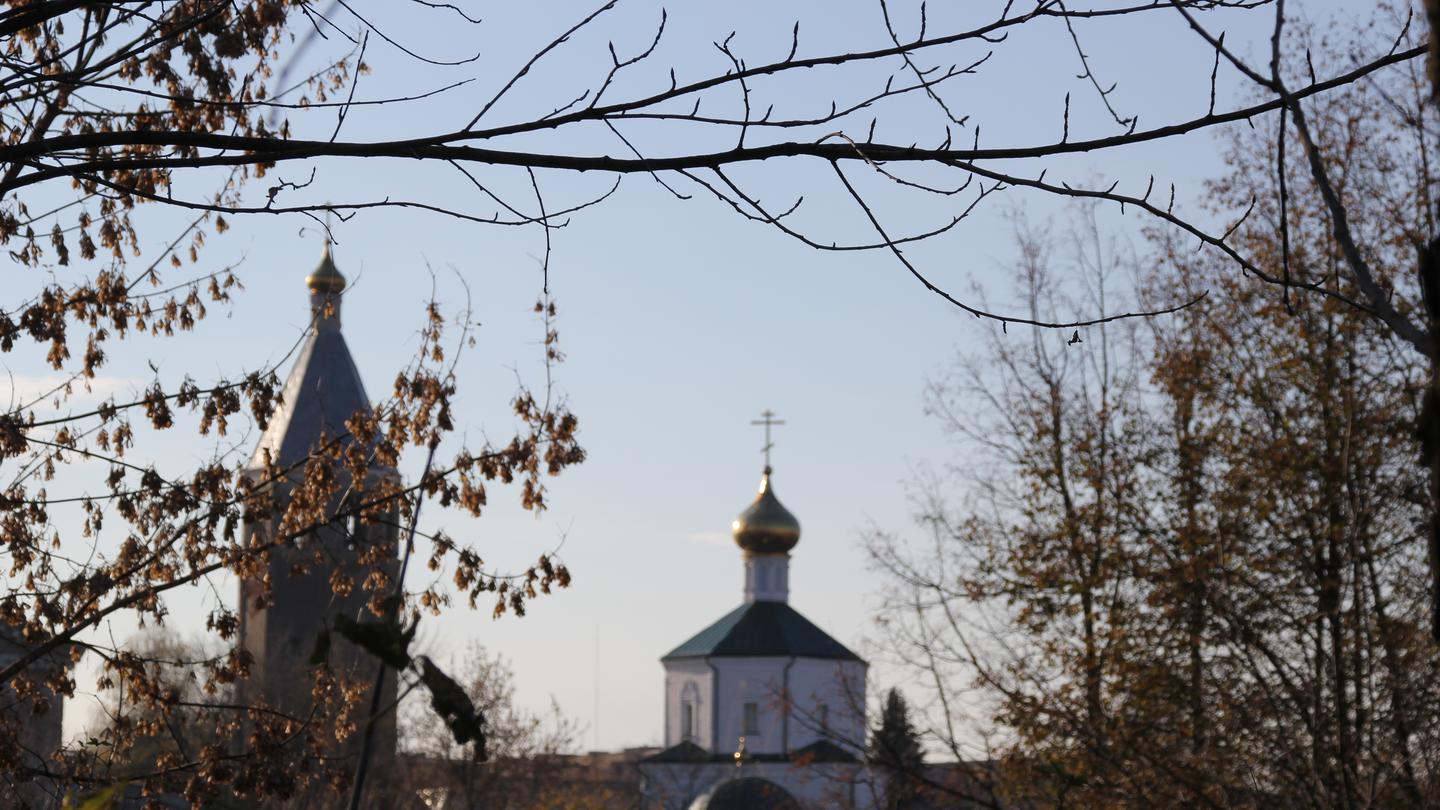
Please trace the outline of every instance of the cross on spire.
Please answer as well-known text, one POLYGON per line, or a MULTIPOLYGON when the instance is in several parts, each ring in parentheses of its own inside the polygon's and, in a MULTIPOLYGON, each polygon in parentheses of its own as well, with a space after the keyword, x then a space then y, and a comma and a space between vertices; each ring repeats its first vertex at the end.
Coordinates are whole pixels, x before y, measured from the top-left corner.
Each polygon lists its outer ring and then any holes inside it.
POLYGON ((760 420, 752 420, 751 424, 756 426, 763 425, 765 429, 765 443, 762 449, 765 457, 765 469, 768 474, 771 468, 770 451, 775 446, 771 438, 771 427, 777 425, 784 425, 785 421, 775 419, 776 414, 771 409, 767 409, 762 412, 760 420))

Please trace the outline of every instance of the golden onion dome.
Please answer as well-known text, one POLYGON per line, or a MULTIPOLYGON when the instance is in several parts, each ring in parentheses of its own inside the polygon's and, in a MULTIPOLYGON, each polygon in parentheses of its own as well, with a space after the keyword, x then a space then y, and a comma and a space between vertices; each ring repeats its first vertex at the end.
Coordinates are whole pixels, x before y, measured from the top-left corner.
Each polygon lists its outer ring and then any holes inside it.
POLYGON ((783 506, 775 495, 770 481, 771 469, 767 466, 764 471, 758 494, 754 502, 735 519, 732 525, 732 533, 738 545, 747 552, 764 554, 787 553, 797 544, 800 536, 800 525, 796 517, 783 506))
POLYGON ((332 258, 330 241, 326 239, 323 255, 319 264, 306 278, 306 285, 312 293, 340 293, 346 285, 346 279, 339 271, 332 258))

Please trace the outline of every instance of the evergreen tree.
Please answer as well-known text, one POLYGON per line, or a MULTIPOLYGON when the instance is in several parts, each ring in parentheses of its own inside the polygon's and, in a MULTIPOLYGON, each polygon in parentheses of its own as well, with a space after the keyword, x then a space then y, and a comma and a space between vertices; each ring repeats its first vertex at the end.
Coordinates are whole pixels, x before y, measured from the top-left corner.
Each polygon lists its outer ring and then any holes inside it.
POLYGON ((924 764, 924 756, 918 734, 911 722, 908 704, 897 689, 891 688, 887 695, 879 726, 872 737, 869 755, 873 764, 877 765, 886 776, 884 807, 890 810, 912 806, 919 793, 920 777, 924 764))

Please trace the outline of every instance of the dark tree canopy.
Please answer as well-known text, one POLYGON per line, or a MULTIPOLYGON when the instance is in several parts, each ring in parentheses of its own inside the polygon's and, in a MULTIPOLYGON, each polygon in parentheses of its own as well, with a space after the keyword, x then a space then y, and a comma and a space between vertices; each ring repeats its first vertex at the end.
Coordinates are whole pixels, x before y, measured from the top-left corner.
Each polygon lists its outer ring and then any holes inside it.
POLYGON ((885 772, 884 798, 886 808, 904 808, 918 796, 924 768, 924 753, 920 737, 911 720, 909 706, 897 687, 887 692, 879 723, 872 736, 869 747, 869 760, 885 772))

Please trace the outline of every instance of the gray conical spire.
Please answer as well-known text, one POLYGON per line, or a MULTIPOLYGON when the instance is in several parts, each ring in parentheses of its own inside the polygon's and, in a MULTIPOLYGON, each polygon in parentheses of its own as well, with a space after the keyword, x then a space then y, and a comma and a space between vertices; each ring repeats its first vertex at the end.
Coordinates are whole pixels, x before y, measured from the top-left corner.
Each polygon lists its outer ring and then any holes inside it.
POLYGON ((273 462, 283 466, 292 465, 310 452, 322 438, 334 438, 347 432, 346 421, 357 411, 370 411, 370 405, 359 373, 340 329, 339 307, 345 279, 336 268, 328 239, 320 264, 306 279, 314 325, 283 387, 283 404, 275 411, 258 444, 250 462, 251 467, 260 467, 267 449, 273 462))

